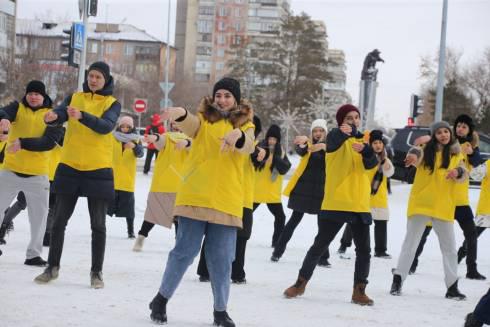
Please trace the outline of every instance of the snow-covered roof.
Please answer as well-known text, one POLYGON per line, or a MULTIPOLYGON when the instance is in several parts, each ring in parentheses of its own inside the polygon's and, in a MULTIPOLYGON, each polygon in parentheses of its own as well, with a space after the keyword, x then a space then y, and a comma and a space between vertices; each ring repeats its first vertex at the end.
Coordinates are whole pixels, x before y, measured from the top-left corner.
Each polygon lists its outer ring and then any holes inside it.
MULTIPOLYGON (((143 30, 139 29, 132 25, 128 24, 118 24, 118 32, 115 33, 111 32, 96 32, 97 23, 89 23, 88 32, 88 38, 94 40, 99 40, 102 38, 106 41, 117 41, 121 40, 130 41, 146 42, 165 43, 155 37, 154 37, 143 30)), ((32 35, 48 37, 67 37, 63 30, 71 27, 72 22, 62 22, 58 23, 44 22, 39 20, 23 19, 18 19, 16 23, 16 35, 32 35), (43 28, 44 24, 53 24, 53 28, 43 28)))

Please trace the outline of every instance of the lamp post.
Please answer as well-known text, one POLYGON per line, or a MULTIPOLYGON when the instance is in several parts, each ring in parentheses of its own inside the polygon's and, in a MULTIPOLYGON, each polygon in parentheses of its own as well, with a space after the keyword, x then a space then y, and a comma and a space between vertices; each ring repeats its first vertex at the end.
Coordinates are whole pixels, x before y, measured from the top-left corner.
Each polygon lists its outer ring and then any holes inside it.
POLYGON ((434 119, 436 122, 442 120, 443 100, 444 88, 445 63, 446 47, 446 38, 447 22, 448 0, 443 0, 443 12, 442 17, 441 36, 439 54, 439 63, 437 81, 436 104, 434 119))

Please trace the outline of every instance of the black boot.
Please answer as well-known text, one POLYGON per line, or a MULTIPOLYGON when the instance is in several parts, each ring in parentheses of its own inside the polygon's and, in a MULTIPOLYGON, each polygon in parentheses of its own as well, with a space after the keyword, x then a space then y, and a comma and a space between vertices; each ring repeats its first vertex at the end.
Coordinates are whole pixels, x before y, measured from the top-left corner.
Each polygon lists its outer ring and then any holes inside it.
POLYGON ((466 298, 466 296, 459 291, 458 286, 458 282, 457 280, 454 284, 449 287, 446 293, 445 297, 449 299, 461 300, 465 300, 466 298))
POLYGON ((474 315, 473 313, 469 313, 466 317, 465 319, 465 323, 464 327, 482 327, 483 325, 483 323, 477 320, 474 315))
POLYGON ((478 272, 478 271, 475 266, 475 268, 469 269, 468 270, 466 276, 467 279, 478 280, 486 280, 486 277, 478 272))
POLYGON ((1 224, 0 229, 0 245, 6 244, 5 237, 5 236, 7 232, 7 225, 5 224, 1 224))
POLYGON ((395 296, 399 296, 401 295, 402 285, 402 280, 400 275, 396 274, 393 275, 393 280, 392 285, 390 290, 390 294, 395 296))
POLYGON ((216 326, 231 327, 235 327, 235 324, 226 311, 216 311, 216 309, 213 313, 214 317, 214 321, 213 325, 216 326))
POLYGON ((152 321, 158 324, 166 324, 167 322, 166 305, 167 305, 168 299, 164 298, 159 292, 157 294, 150 303, 149 307, 151 311, 150 317, 152 321))

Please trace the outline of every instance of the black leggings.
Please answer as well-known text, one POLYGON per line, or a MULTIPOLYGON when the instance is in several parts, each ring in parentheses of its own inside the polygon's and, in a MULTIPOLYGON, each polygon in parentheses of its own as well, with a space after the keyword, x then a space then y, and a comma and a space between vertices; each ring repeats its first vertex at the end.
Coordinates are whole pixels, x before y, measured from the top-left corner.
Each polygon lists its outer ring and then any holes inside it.
MULTIPOLYGON (((266 203, 267 206, 269 210, 273 215, 275 219, 274 222, 274 230, 272 238, 272 247, 276 247, 275 246, 284 228, 285 224, 286 217, 283 208, 282 203, 266 203)), ((261 203, 254 203, 253 206, 253 211, 255 211, 260 204, 261 203)))

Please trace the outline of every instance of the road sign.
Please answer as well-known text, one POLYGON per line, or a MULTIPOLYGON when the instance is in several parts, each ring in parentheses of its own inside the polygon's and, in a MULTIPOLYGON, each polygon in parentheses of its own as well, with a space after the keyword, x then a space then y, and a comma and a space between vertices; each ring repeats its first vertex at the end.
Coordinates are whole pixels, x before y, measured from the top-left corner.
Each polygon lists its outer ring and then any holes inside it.
POLYGON ((136 98, 134 102, 133 107, 134 111, 138 113, 142 113, 146 111, 147 107, 147 100, 145 99, 140 99, 136 98))
POLYGON ((77 50, 82 51, 84 47, 84 37, 85 29, 83 24, 79 23, 73 23, 74 33, 73 44, 73 48, 77 50))

